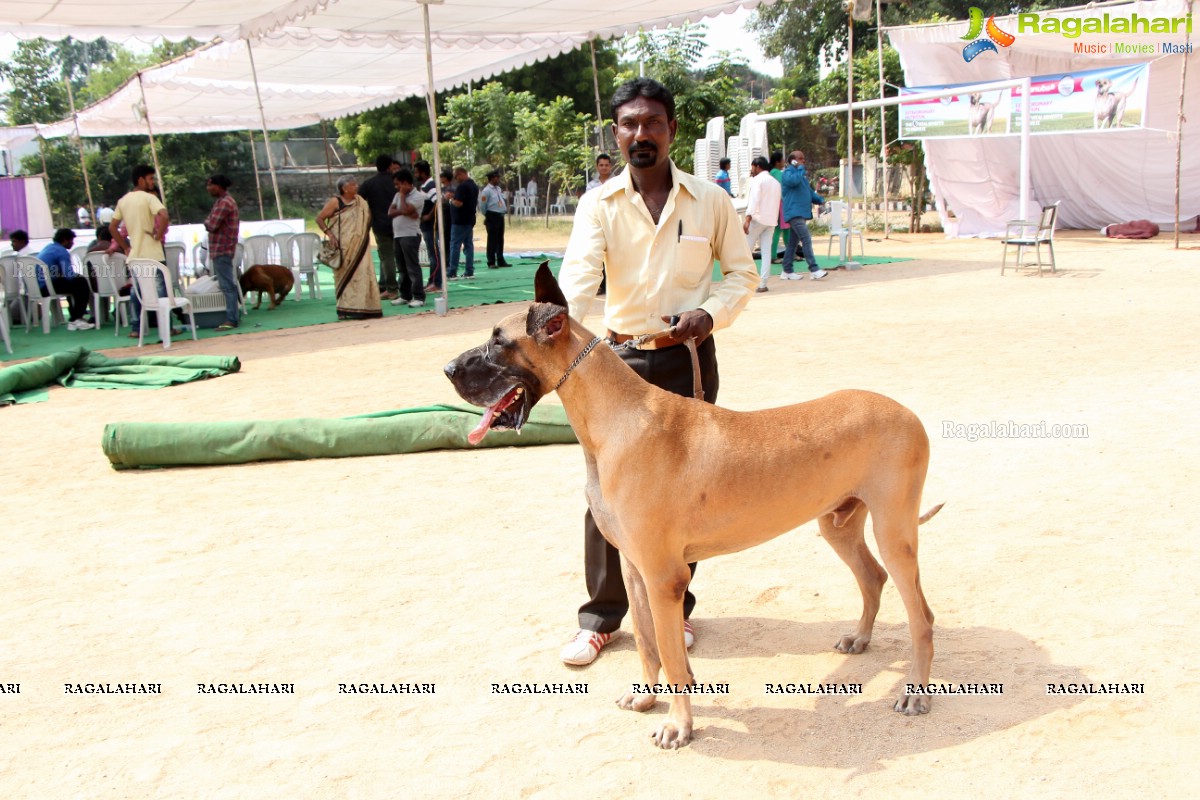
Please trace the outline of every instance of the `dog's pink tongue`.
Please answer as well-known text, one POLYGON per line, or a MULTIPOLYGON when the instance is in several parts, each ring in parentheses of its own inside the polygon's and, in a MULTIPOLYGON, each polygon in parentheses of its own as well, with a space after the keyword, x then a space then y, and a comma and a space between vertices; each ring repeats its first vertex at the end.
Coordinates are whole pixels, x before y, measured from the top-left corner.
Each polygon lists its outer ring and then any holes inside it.
POLYGON ((492 406, 485 409, 482 419, 475 429, 470 432, 467 437, 470 444, 477 445, 486 435, 490 428, 496 412, 492 406))

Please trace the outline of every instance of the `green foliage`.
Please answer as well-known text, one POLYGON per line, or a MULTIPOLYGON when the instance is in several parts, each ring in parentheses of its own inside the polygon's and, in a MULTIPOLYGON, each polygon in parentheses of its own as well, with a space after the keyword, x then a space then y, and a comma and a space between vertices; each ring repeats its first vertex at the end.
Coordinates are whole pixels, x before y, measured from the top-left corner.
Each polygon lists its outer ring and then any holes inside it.
POLYGON ((426 99, 422 96, 409 98, 355 115, 336 120, 334 124, 338 135, 338 143, 353 154, 360 164, 372 164, 379 154, 395 155, 420 149, 422 145, 431 141, 426 99))
MULTIPOLYGON (((703 25, 689 25, 654 33, 640 32, 626 39, 625 52, 635 58, 646 76, 657 80, 669 89, 675 97, 678 131, 670 154, 678 167, 686 171, 693 170, 695 141, 704 136, 708 119, 719 116, 726 117, 726 134, 734 133, 742 116, 761 107, 746 91, 745 84, 747 71, 744 63, 736 58, 718 60, 710 66, 699 70, 696 65, 704 49, 707 28, 703 25)), ((617 77, 621 81, 636 77, 638 66, 631 65, 617 77)))
POLYGON ((63 68, 57 60, 55 44, 43 39, 33 39, 19 43, 11 61, 0 64, 0 76, 13 87, 8 94, 8 122, 13 125, 22 125, 36 122, 45 123, 57 121, 69 115, 69 105, 66 87, 62 80, 63 68))
MULTIPOLYGON (((529 92, 537 102, 550 102, 561 96, 569 96, 575 110, 581 113, 595 114, 595 94, 592 75, 591 56, 588 45, 547 60, 518 69, 500 76, 504 85, 512 92, 529 92)), ((618 48, 614 43, 595 41, 598 85, 600 89, 602 109, 606 111, 607 95, 617 72, 618 48)))
POLYGON ((556 191, 574 190, 582 187, 584 170, 591 164, 593 155, 587 139, 595 121, 592 116, 575 111, 570 97, 563 96, 548 104, 518 110, 516 124, 520 147, 516 162, 526 174, 543 173, 547 179, 545 198, 548 204, 556 191))
MULTIPOLYGON (((549 102, 560 96, 570 97, 574 110, 590 114, 595 106, 589 49, 584 48, 506 73, 501 84, 493 81, 469 94, 466 87, 438 95, 439 137, 460 142, 455 156, 466 159, 472 146, 479 158, 497 167, 510 163, 515 154, 513 134, 516 109, 527 107, 527 100, 549 102), (464 139, 473 122, 477 141, 468 143, 464 139), (489 91, 488 86, 501 86, 489 91)), ((339 144, 354 154, 360 163, 372 163, 377 155, 420 151, 427 160, 431 153, 431 140, 425 96, 407 99, 335 121, 339 144)), ((611 45, 598 42, 596 49, 597 65, 602 93, 611 84, 616 71, 616 49, 611 45)))
POLYGON ((500 82, 492 82, 468 94, 460 94, 447 99, 445 115, 440 120, 445 135, 459 143, 462 155, 468 162, 483 161, 496 168, 512 163, 517 156, 518 144, 517 116, 522 111, 530 111, 536 107, 536 100, 530 92, 510 92, 500 82))

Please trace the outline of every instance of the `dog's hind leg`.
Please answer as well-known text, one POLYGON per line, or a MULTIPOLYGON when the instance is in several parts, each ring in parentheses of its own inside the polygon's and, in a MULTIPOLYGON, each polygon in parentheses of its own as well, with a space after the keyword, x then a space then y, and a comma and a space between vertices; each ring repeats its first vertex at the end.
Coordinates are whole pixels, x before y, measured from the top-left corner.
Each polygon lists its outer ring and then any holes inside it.
MULTIPOLYGON (((622 553, 621 558, 622 576, 628 598, 637 650, 642 668, 643 685, 652 686, 658 682, 661 664, 646 588, 643 579, 636 568, 622 553)), ((645 712, 654 706, 657 696, 652 693, 635 693, 629 690, 616 702, 621 709, 645 712)))
POLYGON ((821 516, 818 521, 822 536, 851 570, 859 586, 863 601, 863 610, 855 633, 842 636, 835 645, 835 649, 843 653, 860 654, 866 649, 871 639, 874 622, 880 607, 881 590, 887 579, 887 573, 873 557, 864 540, 864 530, 867 513, 865 505, 858 498, 851 498, 833 512, 821 516))
MULTIPOLYGON (((893 579, 905 605, 908 618, 912 643, 912 655, 907 684, 924 685, 928 683, 934 650, 932 625, 934 616, 924 596, 920 581, 917 552, 918 508, 906 502, 898 502, 872 512, 875 535, 883 563, 893 579)), ((894 704, 894 710, 910 716, 929 713, 932 698, 926 693, 905 690, 894 704)))

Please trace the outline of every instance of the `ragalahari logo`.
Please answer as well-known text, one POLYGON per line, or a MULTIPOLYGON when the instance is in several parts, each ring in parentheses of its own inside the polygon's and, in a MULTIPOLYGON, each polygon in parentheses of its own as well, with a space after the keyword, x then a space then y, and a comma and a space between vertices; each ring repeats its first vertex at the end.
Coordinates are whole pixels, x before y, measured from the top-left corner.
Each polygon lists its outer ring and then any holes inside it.
POLYGON ((998 53, 997 45, 1007 48, 1015 42, 1015 36, 1004 31, 996 24, 994 16, 988 17, 985 26, 983 10, 977 7, 971 7, 969 11, 969 28, 967 34, 960 39, 970 41, 963 49, 963 59, 969 63, 984 52, 991 52, 998 53), (980 38, 985 32, 986 38, 980 38))

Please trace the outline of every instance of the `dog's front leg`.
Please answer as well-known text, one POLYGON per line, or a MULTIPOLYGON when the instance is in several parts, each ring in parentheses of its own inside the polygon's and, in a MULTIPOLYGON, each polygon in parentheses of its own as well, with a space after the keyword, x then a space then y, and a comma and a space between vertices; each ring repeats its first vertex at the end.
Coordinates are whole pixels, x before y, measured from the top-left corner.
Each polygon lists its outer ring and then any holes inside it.
POLYGON ((694 683, 684 642, 683 615, 683 600, 690 578, 690 572, 685 561, 674 563, 668 562, 646 568, 656 578, 647 587, 648 597, 654 632, 664 674, 673 691, 667 717, 651 736, 657 746, 664 749, 675 749, 687 745, 691 738, 693 725, 690 696, 680 692, 694 683))
MULTIPOLYGON (((645 585, 641 575, 630 561, 622 553, 621 558, 622 574, 631 612, 636 645, 642 668, 643 687, 653 687, 658 681, 661 663, 645 585)), ((649 690, 635 693, 631 688, 616 702, 620 708, 642 712, 648 711, 656 703, 657 695, 649 690)))

